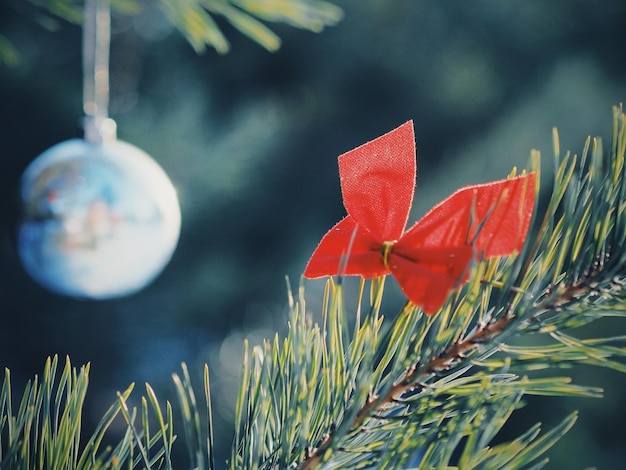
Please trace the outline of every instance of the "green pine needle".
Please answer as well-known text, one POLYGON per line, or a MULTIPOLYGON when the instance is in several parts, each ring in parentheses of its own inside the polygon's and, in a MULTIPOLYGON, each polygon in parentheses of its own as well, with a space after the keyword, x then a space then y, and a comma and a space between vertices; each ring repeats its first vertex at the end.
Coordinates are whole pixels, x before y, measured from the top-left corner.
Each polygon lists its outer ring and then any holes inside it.
MULTIPOLYGON (((280 37, 269 28, 266 23, 284 23, 294 27, 319 33, 326 27, 335 25, 343 18, 343 10, 334 4, 323 0, 158 0, 157 5, 171 24, 176 28, 199 54, 211 47, 220 54, 227 54, 232 47, 214 17, 219 16, 225 19, 238 31, 271 52, 277 51, 281 45, 280 37)), ((50 30, 58 30, 58 18, 73 23, 81 23, 83 2, 72 0, 27 0, 39 9, 38 22, 50 30)), ((0 63, 11 66, 16 66, 20 60, 19 52, 9 38, 0 34, 0 63)), ((112 7, 117 13, 125 15, 135 15, 141 12, 146 0, 111 0, 112 7)))

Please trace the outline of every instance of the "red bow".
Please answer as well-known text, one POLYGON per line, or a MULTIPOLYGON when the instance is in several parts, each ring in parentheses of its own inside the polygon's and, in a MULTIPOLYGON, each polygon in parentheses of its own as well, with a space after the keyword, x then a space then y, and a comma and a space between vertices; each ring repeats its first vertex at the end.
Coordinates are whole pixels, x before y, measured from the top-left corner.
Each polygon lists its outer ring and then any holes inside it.
POLYGON ((333 227, 323 238, 310 259, 304 273, 305 278, 314 278, 333 275, 360 275, 366 279, 392 273, 408 299, 429 314, 435 313, 443 304, 452 290, 468 280, 471 261, 492 257, 509 255, 521 249, 526 237, 534 208, 535 196, 535 173, 526 174, 515 178, 462 188, 433 208, 409 230, 405 231, 414 193, 416 173, 415 142, 412 120, 396 129, 339 157, 338 161, 343 199, 348 215, 333 227))

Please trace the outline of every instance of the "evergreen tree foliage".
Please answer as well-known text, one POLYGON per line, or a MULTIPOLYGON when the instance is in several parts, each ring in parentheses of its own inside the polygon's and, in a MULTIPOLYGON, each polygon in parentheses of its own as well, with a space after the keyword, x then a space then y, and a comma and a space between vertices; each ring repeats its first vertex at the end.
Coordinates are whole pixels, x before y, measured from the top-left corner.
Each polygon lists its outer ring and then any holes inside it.
MULTIPOLYGON (((234 28, 269 51, 275 51, 280 48, 281 40, 265 23, 282 23, 314 32, 320 32, 327 26, 332 26, 339 22, 344 12, 335 4, 322 0, 158 0, 155 4, 163 13, 169 22, 180 31, 197 52, 204 52, 209 46, 221 54, 229 53, 230 45, 215 16, 222 17, 234 28)), ((57 29, 59 20, 75 23, 81 23, 83 15, 83 0, 28 0, 36 9, 37 13, 35 17, 40 24, 49 29, 57 29)), ((4 35, 0 33, 0 63, 14 65, 19 62, 19 49, 4 35)), ((127 15, 137 15, 146 5, 145 0, 108 0, 116 13, 127 15)))
MULTIPOLYGON (((357 299, 347 298, 344 278, 328 279, 319 323, 312 320, 303 287, 289 297, 289 330, 251 348, 246 342, 240 390, 236 403, 236 430, 227 469, 435 468, 540 469, 549 461, 545 453, 576 423, 575 411, 547 431, 538 423, 510 442, 496 441, 499 432, 528 395, 602 397, 600 388, 572 383, 561 369, 587 364, 625 372, 626 336, 586 337, 586 326, 605 317, 624 317, 626 307, 626 186, 625 180, 626 117, 621 107, 614 107, 613 139, 606 150, 600 139, 588 138, 580 155, 560 151, 558 135, 554 130, 554 181, 536 195, 549 196, 544 210, 537 212, 536 229, 518 256, 477 262, 469 282, 455 292, 435 315, 429 316, 408 302, 395 314, 383 301, 385 278, 360 283, 357 299)), ((89 365, 75 370, 68 359, 57 380, 58 358, 47 361, 42 377, 29 382, 20 399, 15 400, 8 369, 0 393, 0 469, 61 468, 172 468, 172 446, 184 440, 193 468, 223 468, 222 462, 214 462, 209 371, 205 366, 202 394, 197 395, 186 367, 174 379, 179 408, 160 403, 149 384, 137 410, 128 405, 133 386, 124 391, 106 413, 92 436, 84 443, 80 441, 81 413, 88 382, 89 365), (118 444, 102 448, 103 439, 116 416, 122 416, 128 429, 118 444), (176 409, 182 421, 182 429, 173 429, 176 409)), ((539 153, 531 152, 531 170, 540 170, 539 153)))

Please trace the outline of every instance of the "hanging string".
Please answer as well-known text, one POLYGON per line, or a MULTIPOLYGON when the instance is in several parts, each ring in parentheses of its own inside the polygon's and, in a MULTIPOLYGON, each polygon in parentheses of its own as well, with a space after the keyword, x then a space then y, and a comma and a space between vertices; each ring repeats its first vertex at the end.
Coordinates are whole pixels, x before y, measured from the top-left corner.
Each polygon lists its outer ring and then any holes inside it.
POLYGON ((114 121, 108 117, 109 91, 109 60, 110 38, 110 0, 86 0, 84 10, 83 39, 83 106, 85 114, 85 141, 92 143, 100 143, 116 139, 116 126, 114 121))

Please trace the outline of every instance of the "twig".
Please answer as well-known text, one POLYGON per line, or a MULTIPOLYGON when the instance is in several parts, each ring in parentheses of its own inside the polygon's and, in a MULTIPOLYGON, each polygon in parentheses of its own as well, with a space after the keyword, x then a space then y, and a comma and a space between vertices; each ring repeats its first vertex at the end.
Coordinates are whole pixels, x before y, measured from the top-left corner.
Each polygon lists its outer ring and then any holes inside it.
MULTIPOLYGON (((455 366, 480 345, 492 339, 504 331, 506 327, 514 317, 508 311, 495 322, 479 324, 473 333, 463 340, 458 340, 447 350, 438 356, 431 358, 423 368, 419 368, 419 363, 414 364, 406 370, 400 379, 396 382, 382 395, 369 395, 365 403, 357 413, 351 425, 352 430, 356 429, 362 425, 367 418, 382 410, 387 405, 396 401, 399 396, 419 386, 425 388, 421 381, 430 376, 439 374, 455 366)), ((300 466, 300 470, 314 470, 322 459, 326 451, 332 446, 336 434, 333 428, 316 448, 307 450, 304 460, 300 466)))
MULTIPOLYGON (((509 309, 495 321, 479 323, 471 334, 462 340, 458 340, 438 356, 431 358, 422 369, 419 362, 414 364, 406 370, 400 379, 396 382, 382 395, 370 394, 354 418, 350 430, 356 430, 370 417, 385 419, 378 415, 387 405, 396 401, 402 394, 410 391, 419 386, 425 389, 424 380, 429 377, 440 374, 456 366, 480 345, 490 341, 504 332, 515 317, 509 309)), ((528 322, 536 322, 543 313, 559 309, 588 295, 603 293, 596 276, 604 269, 606 255, 594 261, 581 278, 573 280, 567 285, 553 285, 531 306, 534 313, 528 316, 528 322)), ((326 433, 317 447, 308 450, 298 470, 313 470, 318 466, 328 449, 332 447, 335 436, 335 428, 326 433)), ((623 282, 615 278, 610 283, 612 288, 626 286, 623 282)))

